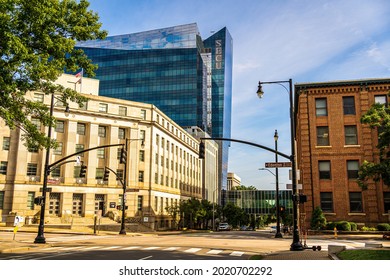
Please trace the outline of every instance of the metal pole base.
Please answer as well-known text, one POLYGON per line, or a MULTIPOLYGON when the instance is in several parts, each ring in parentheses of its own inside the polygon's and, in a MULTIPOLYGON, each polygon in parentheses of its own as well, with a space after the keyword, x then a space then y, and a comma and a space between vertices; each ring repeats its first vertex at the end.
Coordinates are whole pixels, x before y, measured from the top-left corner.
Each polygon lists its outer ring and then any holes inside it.
POLYGON ((45 244, 46 242, 45 237, 40 235, 38 235, 35 239, 34 243, 45 244))
POLYGON ((304 249, 300 241, 292 243, 290 247, 290 251, 300 251, 304 250, 304 249))
POLYGON ((119 233, 119 234, 124 235, 126 235, 126 231, 123 229, 121 229, 119 233))
POLYGON ((275 234, 275 238, 283 238, 283 234, 282 236, 281 232, 278 232, 275 234))

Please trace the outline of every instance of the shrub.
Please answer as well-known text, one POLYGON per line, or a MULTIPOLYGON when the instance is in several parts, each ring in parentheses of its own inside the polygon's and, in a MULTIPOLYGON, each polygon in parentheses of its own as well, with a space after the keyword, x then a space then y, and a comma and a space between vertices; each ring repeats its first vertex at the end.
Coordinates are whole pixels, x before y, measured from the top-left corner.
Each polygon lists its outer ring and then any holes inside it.
POLYGON ((334 222, 328 222, 326 225, 326 229, 329 230, 334 230, 334 228, 336 225, 336 223, 334 222))
POLYGON ((376 231, 376 228, 372 227, 367 227, 365 226, 360 229, 363 231, 376 231))
POLYGON ((341 221, 337 223, 336 226, 338 230, 345 231, 351 231, 351 226, 349 222, 345 221, 341 221))
POLYGON ((310 225, 311 227, 311 229, 315 230, 322 229, 326 227, 326 219, 320 207, 316 207, 313 212, 310 225))
POLYGON ((352 231, 357 231, 357 224, 353 222, 350 222, 351 230, 352 231))
POLYGON ((384 223, 379 224, 377 226, 377 230, 380 231, 390 231, 390 224, 384 223))

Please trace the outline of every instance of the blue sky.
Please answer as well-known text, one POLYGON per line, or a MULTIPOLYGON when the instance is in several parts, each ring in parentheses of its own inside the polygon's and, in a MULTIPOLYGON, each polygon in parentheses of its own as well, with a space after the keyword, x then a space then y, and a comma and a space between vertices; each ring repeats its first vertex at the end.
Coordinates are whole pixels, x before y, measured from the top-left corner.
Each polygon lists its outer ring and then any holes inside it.
MULTIPOLYGON (((272 81, 293 79, 293 83, 314 82, 339 80, 390 77, 390 2, 386 0, 337 0, 333 1, 319 0, 218 0, 90 0, 90 8, 99 14, 103 27, 111 35, 139 32, 189 23, 197 23, 203 39, 210 37, 212 31, 217 31, 226 26, 233 37, 233 77, 232 138, 253 142, 270 147, 274 147, 273 131, 278 130, 279 136, 278 148, 283 153, 290 154, 289 95, 280 85, 264 85, 265 96, 260 100, 256 95, 258 81, 272 81)), ((246 186, 252 185, 262 189, 275 189, 275 178, 271 173, 257 170, 264 167, 264 162, 273 162, 275 158, 274 154, 249 146, 232 142, 229 159, 229 171, 237 174, 246 186)), ((290 182, 288 178, 288 170, 280 168, 280 189, 285 189, 285 184, 290 182)))

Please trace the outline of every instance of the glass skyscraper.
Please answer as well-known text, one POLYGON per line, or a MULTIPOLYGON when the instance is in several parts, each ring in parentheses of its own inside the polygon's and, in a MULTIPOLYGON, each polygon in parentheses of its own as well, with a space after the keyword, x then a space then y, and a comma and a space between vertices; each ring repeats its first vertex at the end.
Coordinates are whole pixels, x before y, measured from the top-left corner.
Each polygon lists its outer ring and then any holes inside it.
MULTIPOLYGON (((232 39, 227 29, 223 28, 205 40, 201 39, 197 24, 189 24, 125 35, 110 36, 103 40, 79 42, 76 47, 83 49, 92 62, 100 66, 96 72, 96 78, 100 80, 100 86, 99 95, 122 99, 137 101, 155 105, 179 125, 185 127, 196 125, 214 137, 221 137, 230 138, 231 124, 232 72, 232 39)), ((228 142, 223 142, 220 149, 221 187, 225 188, 227 180, 228 142)))

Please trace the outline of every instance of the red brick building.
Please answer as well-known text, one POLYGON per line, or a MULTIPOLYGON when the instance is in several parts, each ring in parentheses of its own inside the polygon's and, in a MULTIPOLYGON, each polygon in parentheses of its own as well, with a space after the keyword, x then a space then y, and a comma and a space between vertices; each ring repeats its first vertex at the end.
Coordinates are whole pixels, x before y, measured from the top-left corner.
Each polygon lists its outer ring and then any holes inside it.
POLYGON ((367 190, 362 190, 358 185, 356 180, 359 167, 364 160, 378 162, 379 157, 377 148, 378 138, 377 129, 373 130, 360 122, 361 116, 376 102, 388 104, 390 100, 388 94, 390 90, 390 78, 388 79, 374 79, 295 84, 297 119, 296 125, 297 133, 297 159, 300 172, 299 182, 304 188, 300 191, 307 196, 307 202, 300 206, 301 218, 309 224, 315 207, 320 206, 328 221, 349 221, 367 225, 374 225, 378 223, 390 221, 390 188, 381 182, 370 181, 367 190))

